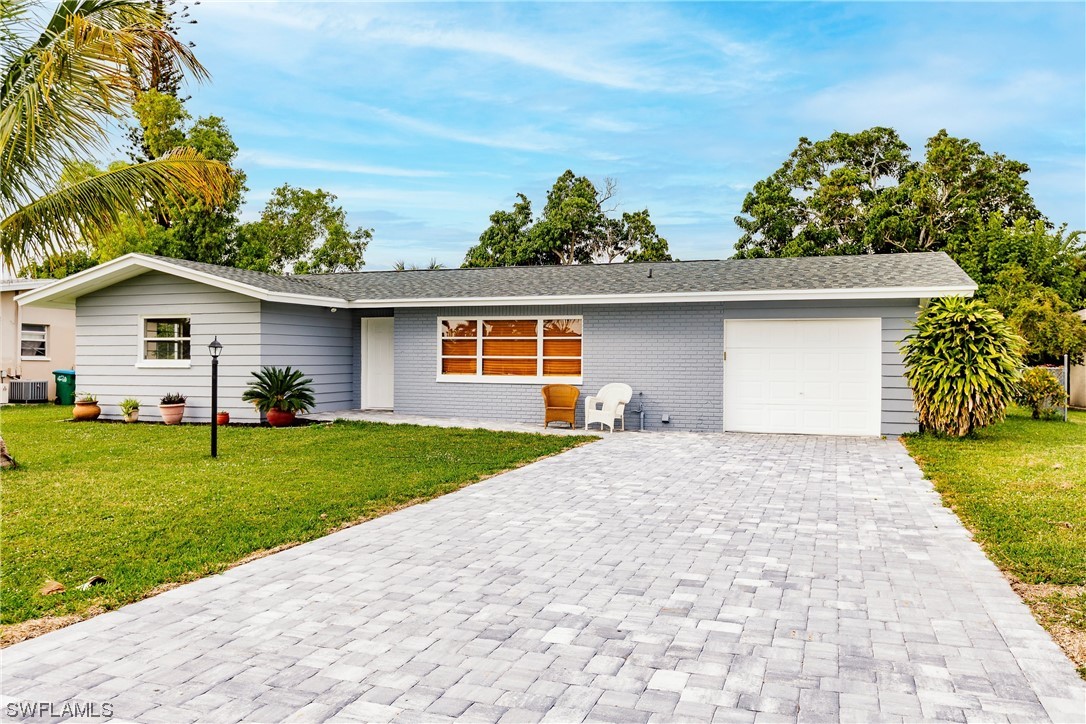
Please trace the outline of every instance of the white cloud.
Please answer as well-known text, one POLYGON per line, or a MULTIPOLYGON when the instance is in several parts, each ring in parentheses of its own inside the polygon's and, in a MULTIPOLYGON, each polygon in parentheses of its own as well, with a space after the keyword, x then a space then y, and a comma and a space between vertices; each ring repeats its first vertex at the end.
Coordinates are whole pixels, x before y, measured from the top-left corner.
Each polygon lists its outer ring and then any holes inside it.
POLYGON ((388 109, 362 106, 371 116, 397 128, 428 136, 465 143, 490 147, 535 152, 543 152, 559 150, 569 147, 571 140, 565 137, 528 126, 504 129, 495 133, 469 132, 436 122, 411 117, 388 109))
POLYGON ((907 136, 927 137, 944 127, 956 135, 976 135, 1023 126, 1030 126, 1044 117, 1044 109, 1064 103, 1071 91, 1070 82, 1053 74, 1025 71, 1017 73, 996 84, 983 82, 959 73, 942 72, 932 68, 920 68, 907 72, 897 72, 839 84, 814 93, 798 106, 798 116, 830 123, 841 131, 853 131, 876 125, 892 126, 907 136))
POLYGON ((312 158, 304 158, 260 151, 242 151, 238 157, 242 165, 251 164, 268 168, 313 170, 340 173, 410 178, 429 178, 447 176, 448 172, 420 169, 412 169, 370 165, 312 158))

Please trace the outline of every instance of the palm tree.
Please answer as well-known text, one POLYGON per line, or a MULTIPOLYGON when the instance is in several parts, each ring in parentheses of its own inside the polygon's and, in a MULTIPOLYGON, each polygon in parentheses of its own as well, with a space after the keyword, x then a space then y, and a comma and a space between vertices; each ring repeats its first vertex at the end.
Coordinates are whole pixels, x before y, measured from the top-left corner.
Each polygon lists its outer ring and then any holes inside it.
POLYGON ((445 266, 432 257, 427 266, 419 266, 415 264, 408 265, 404 260, 397 260, 393 265, 393 271, 435 270, 444 269, 445 266))
MULTIPOLYGON (((223 201, 234 183, 228 168, 189 149, 176 149, 155 160, 114 169, 90 178, 61 183, 61 171, 66 163, 93 159, 94 152, 108 148, 111 128, 125 119, 150 70, 166 56, 200 80, 208 75, 187 46, 173 37, 161 6, 139 0, 61 0, 43 28, 36 28, 40 6, 31 0, 1 0, 0 9, 0 257, 8 268, 37 256, 63 251, 82 238, 91 239, 106 233, 124 218, 138 218, 142 210, 191 197, 213 206, 223 201)), ((0 465, 14 464, 0 436, 0 465)))
POLYGON ((36 38, 32 0, 4 0, 0 5, 0 189, 0 253, 9 269, 29 258, 64 250, 80 239, 94 238, 109 231, 124 218, 136 218, 148 207, 164 208, 191 195, 210 206, 222 202, 234 181, 227 167, 187 148, 176 149, 155 160, 116 168, 94 177, 67 183, 59 182, 64 164, 79 160, 94 160, 94 152, 109 148, 110 130, 126 118, 148 72, 164 54, 199 80, 208 74, 186 45, 170 34, 167 17, 157 5, 137 0, 62 0, 36 38))

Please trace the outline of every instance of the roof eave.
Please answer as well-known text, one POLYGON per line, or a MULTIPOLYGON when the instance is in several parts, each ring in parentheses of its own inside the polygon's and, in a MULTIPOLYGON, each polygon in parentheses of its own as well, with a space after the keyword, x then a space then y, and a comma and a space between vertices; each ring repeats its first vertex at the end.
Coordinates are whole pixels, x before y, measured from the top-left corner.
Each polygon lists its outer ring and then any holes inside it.
POLYGON ((781 290, 677 293, 525 296, 482 297, 467 297, 368 299, 353 300, 346 306, 359 309, 396 307, 407 308, 463 306, 544 305, 591 304, 596 305, 701 302, 724 302, 858 300, 926 299, 949 296, 972 296, 978 287, 974 284, 953 286, 832 289, 781 290))
POLYGON ((42 288, 29 291, 14 297, 20 305, 62 308, 73 308, 77 298, 150 271, 157 271, 209 285, 221 289, 264 301, 327 307, 346 307, 346 299, 313 295, 272 291, 191 268, 170 263, 162 258, 132 253, 75 274, 42 288))

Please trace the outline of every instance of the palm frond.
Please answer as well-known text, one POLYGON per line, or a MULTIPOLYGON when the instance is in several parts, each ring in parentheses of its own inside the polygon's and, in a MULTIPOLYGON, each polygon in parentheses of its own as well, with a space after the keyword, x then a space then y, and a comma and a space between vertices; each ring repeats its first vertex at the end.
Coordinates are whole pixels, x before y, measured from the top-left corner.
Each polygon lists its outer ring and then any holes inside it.
POLYGON ((234 178, 226 165, 205 158, 192 148, 179 148, 158 159, 116 169, 57 188, 12 211, 0 221, 0 253, 8 267, 26 261, 29 249, 52 253, 83 238, 96 238, 111 230, 124 218, 136 218, 153 204, 180 202, 188 194, 195 194, 198 200, 207 205, 220 205, 233 189, 234 178))
POLYGON ((39 37, 7 63, 0 86, 0 199, 11 206, 47 187, 65 160, 84 157, 107 144, 109 125, 124 117, 139 87, 141 73, 153 59, 167 53, 199 79, 208 76, 189 48, 170 34, 163 15, 149 3, 132 0, 63 0, 39 37))

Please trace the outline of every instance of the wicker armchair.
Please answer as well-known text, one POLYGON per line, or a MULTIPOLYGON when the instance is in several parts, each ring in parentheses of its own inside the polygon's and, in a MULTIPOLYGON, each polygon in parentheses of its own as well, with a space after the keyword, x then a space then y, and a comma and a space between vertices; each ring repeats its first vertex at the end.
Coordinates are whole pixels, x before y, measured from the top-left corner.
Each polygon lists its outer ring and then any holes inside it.
POLYGON ((544 386, 541 391, 545 404, 545 415, 544 428, 552 422, 563 422, 568 423, 571 429, 575 426, 576 407, 580 393, 578 388, 572 385, 555 384, 544 386))
POLYGON ((628 385, 621 383, 606 384, 595 396, 586 397, 585 414, 585 430, 590 424, 599 423, 601 432, 604 426, 608 426, 613 434, 616 419, 624 432, 624 420, 625 404, 629 403, 632 396, 632 388, 628 385))

